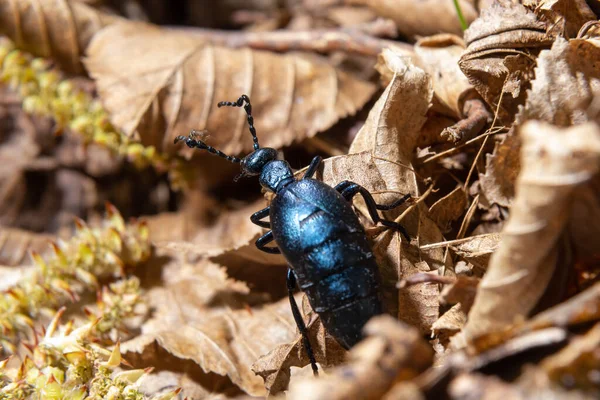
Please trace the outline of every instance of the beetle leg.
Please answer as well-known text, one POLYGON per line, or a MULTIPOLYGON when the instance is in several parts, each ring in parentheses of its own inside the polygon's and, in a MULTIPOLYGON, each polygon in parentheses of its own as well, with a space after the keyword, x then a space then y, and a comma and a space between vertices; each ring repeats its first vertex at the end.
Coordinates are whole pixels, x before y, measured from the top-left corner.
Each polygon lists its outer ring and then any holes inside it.
POLYGON ((410 193, 389 205, 378 205, 375 201, 371 193, 365 188, 355 183, 348 181, 343 181, 335 187, 349 202, 355 195, 360 193, 363 197, 367 206, 368 212, 375 223, 381 222, 380 223, 385 226, 396 229, 401 232, 404 237, 410 242, 410 236, 404 227, 393 221, 386 220, 381 218, 376 210, 390 210, 404 203, 408 199, 410 198, 410 193), (341 186, 341 190, 337 188, 341 186))
POLYGON ((319 156, 315 156, 312 160, 307 170, 302 179, 305 179, 312 178, 319 166, 322 160, 323 159, 319 156))
MULTIPOLYGON (((352 182, 347 180, 344 180, 336 185, 334 188, 337 191, 341 194, 343 194, 343 191, 350 185, 356 185, 352 182)), ((351 199, 349 198, 348 198, 345 196, 348 201, 351 199)))
POLYGON ((254 213, 250 218, 252 223, 259 226, 266 228, 270 228, 270 222, 266 221, 259 221, 262 219, 268 216, 270 211, 270 207, 267 207, 263 209, 254 213))
POLYGON ((287 283, 288 295, 293 316, 297 326, 302 336, 304 346, 310 362, 314 375, 318 377, 318 369, 310 341, 308 336, 308 332, 305 324, 293 295, 293 293, 296 287, 296 278, 292 269, 288 267, 287 276, 287 283))
POLYGON ((272 231, 268 231, 263 235, 256 240, 255 244, 258 249, 264 252, 272 254, 281 254, 281 253, 278 247, 267 247, 266 244, 267 244, 274 241, 274 239, 272 231))

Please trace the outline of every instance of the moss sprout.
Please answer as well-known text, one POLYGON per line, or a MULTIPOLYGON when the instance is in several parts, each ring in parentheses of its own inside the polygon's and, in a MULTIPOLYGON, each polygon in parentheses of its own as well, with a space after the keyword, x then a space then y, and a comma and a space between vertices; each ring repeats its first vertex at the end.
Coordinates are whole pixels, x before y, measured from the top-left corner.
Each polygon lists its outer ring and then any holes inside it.
MULTIPOLYGON (((26 336, 32 330, 34 321, 41 317, 54 315, 56 309, 68 302, 77 300, 80 293, 98 290, 100 280, 124 276, 128 271, 144 261, 150 256, 151 249, 148 230, 144 223, 126 224, 114 206, 108 204, 106 220, 101 228, 90 228, 82 221, 78 221, 76 234, 68 242, 52 244, 54 255, 45 261, 39 254, 33 253, 32 257, 36 267, 27 277, 0 295, 0 342, 5 352, 14 353, 17 341, 26 336)), ((106 296, 104 302, 110 299, 110 306, 118 306, 131 313, 137 298, 134 292, 140 287, 133 281, 112 285, 109 290, 105 290, 106 296), (118 295, 130 300, 115 300, 118 295)), ((121 321, 107 315, 107 320, 111 321, 111 328, 119 329, 121 321)), ((108 331, 109 325, 102 330, 108 331)))

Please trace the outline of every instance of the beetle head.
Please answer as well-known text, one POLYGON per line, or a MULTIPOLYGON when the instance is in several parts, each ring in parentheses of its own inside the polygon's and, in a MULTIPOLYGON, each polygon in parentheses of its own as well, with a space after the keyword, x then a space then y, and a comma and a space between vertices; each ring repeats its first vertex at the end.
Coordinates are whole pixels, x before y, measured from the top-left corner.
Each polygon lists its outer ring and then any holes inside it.
POLYGON ((259 175, 263 169, 268 163, 277 159, 278 154, 276 150, 272 148, 268 148, 260 148, 252 152, 242 159, 241 164, 242 174, 245 176, 252 176, 259 175))

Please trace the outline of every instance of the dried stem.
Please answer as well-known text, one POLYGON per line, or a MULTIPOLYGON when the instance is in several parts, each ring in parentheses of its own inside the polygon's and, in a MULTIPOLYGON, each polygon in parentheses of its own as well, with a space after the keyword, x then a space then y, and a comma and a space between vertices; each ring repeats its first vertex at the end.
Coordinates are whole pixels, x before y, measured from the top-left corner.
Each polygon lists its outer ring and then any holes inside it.
MULTIPOLYGON (((218 30, 187 28, 178 28, 175 30, 184 31, 190 35, 210 41, 212 44, 221 45, 233 48, 248 47, 255 49, 284 52, 297 50, 325 53, 340 51, 368 56, 377 56, 384 48, 389 47, 411 55, 414 47, 405 43, 377 38, 356 28, 343 30, 326 29, 306 31, 241 32, 233 32, 218 30)), ((372 31, 368 33, 376 33, 372 31)))

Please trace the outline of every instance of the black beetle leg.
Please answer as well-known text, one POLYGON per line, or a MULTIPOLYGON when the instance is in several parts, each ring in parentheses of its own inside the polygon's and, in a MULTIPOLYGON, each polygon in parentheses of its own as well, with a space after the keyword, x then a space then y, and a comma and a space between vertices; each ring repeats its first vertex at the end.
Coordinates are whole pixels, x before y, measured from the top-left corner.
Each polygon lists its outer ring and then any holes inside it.
POLYGON ((318 376, 318 369, 310 341, 308 336, 308 332, 305 324, 295 300, 293 293, 296 287, 296 278, 292 269, 288 267, 287 276, 287 284, 288 294, 293 316, 297 326, 302 336, 304 346, 308 355, 314 376, 318 376))
POLYGON ((281 254, 281 252, 278 247, 267 247, 266 244, 267 244, 274 241, 274 239, 272 231, 268 231, 263 235, 256 240, 255 244, 258 249, 264 252, 272 254, 281 254))
POLYGON ((383 225, 400 231, 405 238, 410 241, 410 236, 404 227, 393 221, 386 220, 381 218, 376 210, 390 210, 402 204, 408 199, 410 198, 410 193, 389 205, 378 205, 369 191, 365 188, 355 183, 348 181, 343 181, 335 187, 349 202, 356 194, 360 193, 363 197, 367 206, 367 208, 371 217, 375 223, 379 222, 383 225))
POLYGON ((252 223, 259 226, 266 228, 270 228, 270 223, 267 221, 259 221, 262 219, 268 216, 270 211, 270 207, 267 207, 263 209, 254 213, 250 218, 252 223))
MULTIPOLYGON (((346 180, 344 180, 336 185, 334 188, 337 191, 342 194, 342 193, 349 185, 353 185, 354 183, 350 181, 346 180)), ((350 201, 351 197, 350 198, 346 197, 346 200, 350 201)))
POLYGON ((323 159, 319 156, 315 156, 312 160, 307 170, 302 179, 305 179, 312 178, 319 166, 322 160, 323 159))

